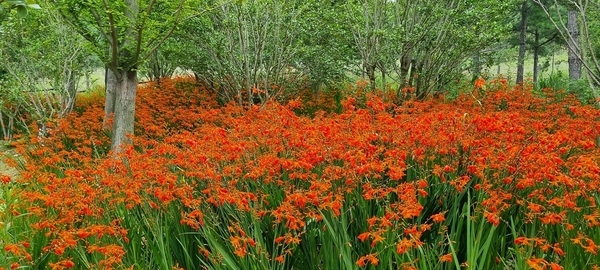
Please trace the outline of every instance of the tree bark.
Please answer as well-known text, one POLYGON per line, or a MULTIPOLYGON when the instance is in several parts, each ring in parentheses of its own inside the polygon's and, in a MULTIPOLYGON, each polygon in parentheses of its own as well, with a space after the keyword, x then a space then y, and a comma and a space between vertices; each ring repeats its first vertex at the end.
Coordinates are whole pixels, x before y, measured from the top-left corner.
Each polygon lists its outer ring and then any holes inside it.
MULTIPOLYGON (((139 50, 142 41, 138 31, 135 26, 138 22, 138 18, 140 10, 139 4, 139 0, 125 0, 125 16, 129 24, 125 28, 125 38, 120 45, 118 39, 113 41, 113 46, 118 45, 120 49, 111 69, 114 73, 116 80, 114 96, 112 132, 111 145, 111 151, 116 155, 122 152, 124 144, 131 144, 131 139, 128 135, 133 135, 134 131, 135 117, 135 101, 137 90, 137 67, 136 63, 140 55, 139 50), (134 49, 134 44, 138 47, 134 49)), ((112 103, 107 94, 106 104, 112 103)), ((104 110, 107 111, 106 105, 104 110)))
POLYGON ((472 70, 473 74, 473 76, 471 76, 475 79, 481 75, 481 69, 480 52, 478 51, 474 53, 472 58, 473 64, 472 70))
POLYGON ((539 69, 539 51, 541 46, 539 40, 539 34, 540 36, 538 29, 536 29, 534 33, 534 39, 533 54, 534 58, 533 69, 533 81, 535 86, 537 87, 538 83, 539 69))
POLYGON ((76 99, 77 93, 77 83, 78 81, 76 72, 69 69, 65 71, 67 73, 66 77, 66 81, 64 87, 64 91, 66 92, 66 96, 63 96, 61 99, 62 106, 59 118, 60 117, 64 117, 68 114, 73 110, 76 99))
POLYGON ((107 67, 105 69, 105 103, 104 107, 103 128, 105 130, 110 130, 112 126, 111 125, 112 118, 115 111, 115 103, 118 84, 117 78, 113 71, 107 67))
POLYGON ((123 72, 121 81, 117 81, 117 87, 115 95, 114 112, 114 116, 112 130, 112 137, 111 150, 115 153, 121 153, 124 144, 130 144, 131 140, 128 136, 134 134, 135 112, 135 101, 137 89, 137 70, 131 70, 123 72))
POLYGON ((374 91, 376 88, 375 66, 372 64, 368 64, 366 70, 367 76, 369 80, 370 86, 371 91, 374 91))
POLYGON ((384 65, 380 65, 381 76, 382 86, 382 97, 385 98, 385 94, 387 89, 386 88, 386 72, 385 67, 384 65))
POLYGON ((90 90, 91 86, 90 72, 89 74, 89 72, 85 72, 85 78, 86 88, 84 89, 89 90, 90 90))
POLYGON ((524 62, 526 50, 526 40, 527 24, 528 8, 527 1, 523 1, 521 9, 520 36, 520 41, 518 61, 517 67, 516 82, 518 84, 522 84, 524 79, 524 62))
POLYGON ((569 76, 570 80, 579 80, 581 77, 582 64, 580 58, 577 56, 581 53, 579 50, 580 46, 579 41, 579 28, 577 20, 577 10, 569 10, 567 18, 567 29, 570 36, 567 41, 569 45, 568 48, 568 54, 569 76))

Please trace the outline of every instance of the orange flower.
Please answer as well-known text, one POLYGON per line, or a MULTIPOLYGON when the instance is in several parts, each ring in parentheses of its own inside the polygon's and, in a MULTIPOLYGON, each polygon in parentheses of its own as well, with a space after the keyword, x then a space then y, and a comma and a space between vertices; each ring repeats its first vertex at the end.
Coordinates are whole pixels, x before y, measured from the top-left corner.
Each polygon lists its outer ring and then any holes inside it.
POLYGON ((372 234, 372 237, 373 239, 371 243, 371 247, 375 247, 376 244, 384 241, 386 239, 382 236, 381 236, 379 232, 377 233, 372 234))
POLYGON ((439 223, 443 222, 444 220, 445 222, 445 216, 444 218, 445 213, 437 213, 439 214, 435 214, 431 216, 431 218, 434 222, 439 223))
POLYGON ((379 264, 379 260, 376 255, 377 254, 370 254, 360 257, 356 263, 359 267, 363 267, 366 266, 367 262, 368 262, 374 266, 378 265, 379 264))
POLYGON ((379 260, 375 254, 371 254, 367 255, 367 258, 372 265, 377 266, 379 262, 379 260))
POLYGON ((10 183, 11 179, 10 176, 6 175, 0 175, 0 181, 2 184, 6 184, 10 183))
POLYGON ((514 241, 515 244, 517 245, 521 245, 525 244, 528 245, 529 243, 529 239, 526 237, 520 236, 522 237, 517 237, 514 241))
POLYGON ((598 245, 595 244, 593 240, 589 239, 587 239, 587 245, 583 245, 582 243, 582 247, 584 247, 585 251, 593 254, 597 254, 598 249, 598 245))
POLYGON ((558 243, 555 243, 553 246, 553 250, 556 254, 560 256, 564 256, 565 254, 565 253, 560 247, 558 243))
POLYGON ((540 218, 540 221, 545 224, 551 224, 553 225, 561 223, 563 219, 561 214, 551 213, 549 213, 540 218))
POLYGON ((531 268, 535 270, 544 270, 548 264, 546 260, 539 258, 531 257, 533 258, 528 259, 527 261, 527 265, 531 268))
POLYGON ((486 80, 480 77, 479 78, 475 80, 474 85, 474 87, 478 89, 481 89, 485 86, 486 80))
POLYGON ((453 254, 451 253, 449 253, 444 255, 439 258, 440 262, 447 262, 449 263, 453 261, 453 254))
POLYGON ((398 254, 402 254, 406 253, 409 249, 413 247, 413 242, 407 239, 408 238, 403 238, 396 246, 396 251, 398 254))
POLYGON ((279 244, 285 240, 286 238, 285 236, 282 236, 275 238, 274 242, 277 244, 279 244))
POLYGON ((367 232, 363 233, 361 233, 357 238, 362 242, 363 242, 370 238, 371 233, 367 232))
POLYGON ((366 266, 367 259, 363 256, 364 257, 359 258, 356 263, 359 267, 363 267, 366 266))
POLYGON ((278 262, 283 264, 285 262, 285 258, 284 255, 279 255, 281 256, 277 256, 274 260, 278 262))
POLYGON ((60 269, 64 269, 71 268, 75 267, 75 264, 70 260, 64 260, 56 263, 49 263, 49 266, 53 269, 59 270, 60 269))
POLYGON ((560 270, 564 269, 563 267, 556 263, 550 263, 549 265, 551 270, 560 270))
POLYGON ((498 226, 500 222, 500 217, 495 214, 489 213, 486 212, 484 215, 486 219, 487 219, 489 223, 493 224, 494 226, 498 226))

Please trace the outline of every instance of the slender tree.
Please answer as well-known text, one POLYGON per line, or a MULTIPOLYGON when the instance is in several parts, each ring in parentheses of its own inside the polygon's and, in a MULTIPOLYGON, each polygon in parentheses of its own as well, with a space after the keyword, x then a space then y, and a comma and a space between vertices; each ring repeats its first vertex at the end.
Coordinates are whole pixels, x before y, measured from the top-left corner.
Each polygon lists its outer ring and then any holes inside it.
MULTIPOLYGON (((382 51, 385 50, 385 46, 389 46, 385 39, 387 34, 390 30, 390 20, 388 20, 388 12, 389 6, 387 0, 375 0, 371 1, 361 1, 357 4, 348 4, 347 6, 350 10, 351 14, 355 14, 357 20, 353 25, 352 31, 355 43, 362 60, 362 74, 368 78, 372 90, 376 89, 376 72, 377 68, 385 72, 385 66, 382 62, 382 51)), ((385 78, 385 74, 383 73, 381 78, 385 78)))
MULTIPOLYGON (((594 44, 594 38, 591 34, 595 29, 593 28, 594 22, 588 19, 600 13, 600 5, 596 1, 578 0, 571 0, 563 1, 555 0, 547 2, 540 0, 534 0, 543 10, 549 19, 558 31, 561 37, 566 41, 571 57, 578 59, 587 75, 589 85, 596 100, 596 104, 600 106, 600 93, 596 90, 600 83, 600 64, 598 50, 598 44, 594 44), (571 18, 571 23, 569 26, 569 14, 577 19, 580 24, 577 28, 581 31, 575 31, 575 18, 571 18), (566 13, 564 8, 560 7, 564 5, 568 7, 566 13)), ((575 75, 578 72, 574 70, 575 75)))
POLYGON ((527 27, 528 15, 529 9, 528 0, 525 0, 521 5, 521 10, 520 15, 521 19, 520 24, 519 51, 517 67, 516 82, 518 84, 522 84, 524 79, 524 63, 526 51, 527 31, 527 27))
POLYGON ((206 4, 219 7, 208 10, 203 14, 185 22, 170 42, 178 47, 190 48, 190 51, 183 50, 173 51, 173 56, 180 59, 177 64, 194 71, 196 77, 218 93, 221 101, 228 102, 233 100, 240 105, 260 104, 270 99, 280 98, 287 93, 287 84, 300 80, 300 70, 294 58, 299 51, 299 41, 301 17, 309 2, 294 0, 247 0, 206 4))
POLYGON ((110 83, 107 83, 105 106, 105 124, 112 117, 112 140, 111 149, 116 153, 120 152, 124 143, 131 142, 126 135, 134 133, 135 105, 137 86, 138 68, 143 61, 150 57, 159 46, 171 35, 183 16, 185 0, 170 1, 166 0, 117 0, 113 1, 105 0, 92 0, 88 1, 70 0, 52 0, 51 2, 74 28, 80 34, 93 45, 96 53, 107 67, 110 83))
POLYGON ((443 91, 444 86, 463 76, 463 72, 471 67, 466 64, 478 52, 483 51, 496 43, 509 32, 504 21, 515 4, 514 0, 501 2, 488 0, 463 0, 441 1, 428 0, 362 1, 348 1, 346 5, 351 17, 352 32, 355 38, 355 47, 362 61, 362 73, 371 83, 371 87, 378 78, 383 82, 388 78, 396 80, 400 89, 406 85, 415 86, 417 98, 422 98, 433 92, 443 91), (486 18, 485 24, 481 19, 486 18), (380 73, 381 77, 375 78, 380 73))
POLYGON ((561 46, 565 44, 560 40, 558 32, 555 28, 549 21, 541 8, 533 3, 530 8, 528 16, 528 34, 533 36, 533 41, 530 37, 525 41, 531 50, 533 55, 533 80, 534 84, 538 84, 540 69, 540 56, 548 53, 550 51, 546 49, 548 44, 553 43, 561 46))
POLYGON ((79 78, 83 75, 83 71, 90 69, 89 51, 80 36, 72 34, 72 29, 66 25, 61 17, 54 9, 46 8, 29 15, 23 19, 10 18, 11 27, 0 33, 0 60, 4 63, 3 68, 10 74, 6 82, 26 100, 25 106, 40 125, 45 125, 45 121, 64 117, 73 109, 79 78), (36 94, 31 94, 32 90, 36 94))
POLYGON ((567 40, 567 43, 573 43, 568 45, 569 78, 572 80, 577 80, 581 78, 582 62, 577 55, 581 55, 580 48, 578 14, 577 10, 570 8, 567 15, 567 30, 571 38, 567 40))

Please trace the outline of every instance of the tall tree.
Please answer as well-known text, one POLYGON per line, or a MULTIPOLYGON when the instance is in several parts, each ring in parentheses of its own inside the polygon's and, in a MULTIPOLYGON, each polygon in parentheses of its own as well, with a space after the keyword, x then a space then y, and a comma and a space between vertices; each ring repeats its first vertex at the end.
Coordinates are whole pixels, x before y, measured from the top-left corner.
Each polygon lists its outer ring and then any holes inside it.
POLYGON ((364 73, 373 84, 378 69, 381 73, 382 82, 385 75, 394 72, 393 76, 386 77, 396 79, 401 88, 407 84, 416 87, 416 93, 419 98, 425 97, 428 93, 440 91, 447 84, 462 76, 464 70, 469 68, 467 63, 477 51, 481 51, 496 43, 509 32, 505 21, 515 1, 467 0, 436 1, 430 0, 362 1, 348 1, 348 8, 352 15, 353 32, 355 37, 355 46, 360 53, 364 73), (483 24, 482 17, 487 19, 483 24))
POLYGON ((577 80, 581 78, 582 65, 581 60, 577 55, 581 55, 580 48, 579 34, 578 13, 574 8, 569 8, 567 16, 567 30, 570 37, 567 41, 568 45, 568 53, 569 75, 570 80, 577 80))
POLYGON ((202 15, 185 22, 172 41, 185 48, 191 48, 190 51, 180 50, 174 53, 175 57, 180 59, 178 64, 194 71, 198 79, 202 80, 220 95, 221 101, 228 102, 233 100, 240 105, 259 104, 269 99, 281 97, 286 91, 286 83, 300 80, 300 69, 294 59, 299 50, 298 42, 301 29, 300 23, 302 12, 306 9, 304 1, 294 0, 250 0, 219 3, 208 3, 219 7, 208 10, 202 15))
POLYGON ((550 52, 547 48, 547 44, 553 43, 562 46, 563 44, 555 27, 550 23, 542 9, 538 6, 532 3, 527 15, 527 26, 528 36, 533 36, 533 39, 529 38, 526 39, 526 45, 530 48, 533 55, 533 81, 536 86, 538 82, 540 70, 540 56, 541 56, 550 52))
POLYGON ((308 76, 310 86, 313 90, 317 90, 323 85, 331 85, 346 79, 346 74, 350 74, 356 66, 355 64, 359 57, 356 49, 354 45, 354 40, 348 12, 345 12, 344 1, 334 0, 329 1, 315 0, 303 1, 305 5, 300 21, 300 31, 297 44, 298 48, 294 58, 295 67, 308 76))
POLYGON ((534 0, 544 11, 551 22, 559 32, 562 38, 566 41, 568 48, 573 55, 581 62, 582 68, 585 72, 589 81, 589 85, 596 100, 596 104, 600 106, 600 94, 597 89, 600 84, 600 73, 599 46, 595 41, 591 33, 596 30, 593 26, 597 22, 589 18, 594 18, 598 19, 597 14, 600 14, 600 4, 594 1, 578 0, 571 0, 563 1, 555 0, 547 2, 540 0, 534 0), (569 14, 569 10, 576 12, 578 19, 580 32, 578 37, 574 36, 572 31, 569 31, 568 18, 569 14), (562 5, 568 5, 566 13, 562 5))
POLYGON ((390 6, 386 0, 373 0, 371 1, 361 1, 357 4, 349 4, 347 5, 355 16, 357 20, 353 25, 352 31, 355 43, 362 59, 361 65, 363 77, 366 76, 370 82, 370 86, 373 91, 376 87, 376 75, 375 73, 378 68, 383 71, 382 78, 385 78, 385 66, 381 62, 383 56, 382 54, 385 47, 390 45, 384 40, 390 31, 390 21, 388 17, 390 6))
POLYGON ((509 45, 518 47, 517 76, 517 83, 522 83, 524 78, 525 70, 524 65, 526 53, 531 52, 533 59, 533 83, 537 84, 541 70, 540 57, 551 52, 548 45, 551 43, 563 45, 555 28, 549 21, 546 15, 541 8, 529 0, 520 2, 520 7, 516 17, 513 23, 513 30, 510 38, 507 39, 509 45))
POLYGON ((10 23, 10 28, 0 32, 0 60, 4 63, 3 67, 10 75, 5 83, 18 92, 28 101, 25 105, 30 111, 36 120, 42 124, 56 117, 60 118, 65 116, 73 109, 79 79, 85 70, 89 70, 92 62, 89 56, 90 52, 83 42, 82 38, 72 33, 72 29, 65 25, 60 15, 54 9, 44 8, 21 19, 11 18, 5 23, 10 23), (32 90, 35 94, 31 94, 32 90))
POLYGON ((522 84, 524 79, 524 64, 526 51, 527 31, 527 26, 529 7, 528 0, 526 0, 521 3, 520 18, 521 18, 520 22, 519 51, 517 67, 516 82, 518 84, 522 84))
POLYGON ((131 142, 126 135, 134 133, 135 107, 135 101, 137 89, 138 68, 142 62, 151 56, 154 52, 172 33, 181 19, 185 4, 184 0, 171 1, 167 0, 91 0, 87 1, 71 0, 51 0, 52 4, 59 10, 62 15, 86 40, 92 44, 95 52, 105 64, 110 73, 108 77, 114 78, 113 83, 107 84, 105 106, 105 119, 112 117, 112 138, 111 149, 116 153, 120 152, 124 143, 131 142))
MULTIPOLYGON (((40 9, 40 7, 36 1, 32 0, 28 1, 16 0, 6 1, 8 0, 0 0, 0 28, 5 21, 10 18, 11 12, 12 10, 16 10, 18 16, 22 18, 27 14, 29 8, 40 9)), ((0 77, 8 72, 0 67, 0 77)))

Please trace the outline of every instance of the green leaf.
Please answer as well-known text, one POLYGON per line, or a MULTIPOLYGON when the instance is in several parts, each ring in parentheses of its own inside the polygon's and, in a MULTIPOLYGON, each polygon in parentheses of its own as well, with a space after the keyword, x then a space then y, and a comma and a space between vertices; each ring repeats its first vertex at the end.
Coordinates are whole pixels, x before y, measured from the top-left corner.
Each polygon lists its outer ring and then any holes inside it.
POLYGON ((26 6, 22 5, 17 5, 16 8, 17 14, 20 18, 24 18, 27 14, 27 10, 26 6))
POLYGON ((32 3, 34 4, 30 4, 26 5, 30 8, 35 9, 41 9, 41 6, 38 4, 32 3))

